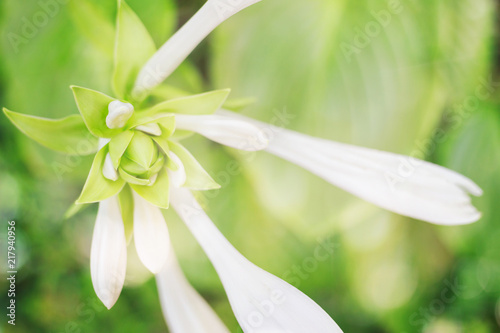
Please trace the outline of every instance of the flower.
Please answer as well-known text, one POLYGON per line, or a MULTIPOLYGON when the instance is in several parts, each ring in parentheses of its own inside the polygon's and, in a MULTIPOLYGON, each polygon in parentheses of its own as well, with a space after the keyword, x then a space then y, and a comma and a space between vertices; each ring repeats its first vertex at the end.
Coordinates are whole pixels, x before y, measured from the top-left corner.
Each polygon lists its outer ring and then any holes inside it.
POLYGON ((260 0, 208 0, 202 8, 171 38, 158 51, 143 24, 125 2, 118 1, 115 67, 112 82, 114 97, 86 88, 71 86, 80 114, 56 120, 27 116, 4 109, 4 113, 23 132, 45 146, 67 154, 75 154, 75 147, 90 146, 84 154, 96 153, 86 182, 76 205, 99 203, 91 250, 91 274, 95 291, 106 307, 111 308, 117 301, 125 280, 127 243, 133 235, 138 255, 144 266, 156 276, 162 307, 167 323, 174 333, 203 332, 226 333, 227 329, 213 311, 188 283, 180 269, 170 242, 170 237, 161 209, 169 209, 170 203, 200 244, 213 264, 222 282, 236 317, 245 332, 307 332, 326 333, 341 332, 340 328, 321 307, 293 286, 254 265, 241 255, 221 233, 196 201, 190 191, 215 189, 219 186, 180 142, 188 135, 197 133, 215 142, 244 151, 265 150, 300 166, 353 194, 391 211, 433 223, 449 225, 471 223, 479 219, 480 214, 471 204, 469 194, 481 195, 481 189, 466 177, 436 165, 408 157, 329 141, 278 128, 272 137, 266 135, 267 124, 224 110, 229 90, 223 89, 190 96, 186 93, 155 104, 155 98, 162 95, 155 88, 177 68, 202 39, 227 18, 260 0))

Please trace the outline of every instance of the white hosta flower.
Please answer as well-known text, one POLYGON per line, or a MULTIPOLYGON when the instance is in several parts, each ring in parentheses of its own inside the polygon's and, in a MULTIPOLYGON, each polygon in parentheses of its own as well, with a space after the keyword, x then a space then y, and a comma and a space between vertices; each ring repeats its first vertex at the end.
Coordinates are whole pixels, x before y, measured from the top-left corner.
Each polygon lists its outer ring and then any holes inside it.
POLYGON ((113 129, 121 128, 125 126, 125 125, 132 115, 134 111, 134 108, 132 104, 123 102, 116 100, 113 101, 108 104, 108 114, 106 118, 106 124, 108 128, 113 129))
POLYGON ((325 311, 299 290, 282 280, 252 264, 235 249, 220 232, 195 200, 189 190, 172 188, 172 197, 171 202, 173 207, 198 241, 213 264, 223 284, 236 317, 245 333, 298 332, 333 333, 342 331, 325 311))
POLYGON ((333 184, 367 201, 394 212, 436 224, 451 225, 467 224, 477 221, 481 215, 472 205, 469 194, 479 196, 483 191, 471 180, 460 174, 440 166, 410 157, 321 139, 266 124, 225 110, 219 110, 217 114, 248 121, 266 131, 271 130, 272 134, 267 151, 304 168, 333 184))
POLYGON ((176 126, 180 129, 196 132, 218 143, 238 149, 248 151, 258 151, 266 148, 268 141, 257 127, 245 121, 242 121, 223 116, 215 115, 176 115, 176 126))
POLYGON ((217 315, 207 303, 196 291, 189 283, 185 277, 177 261, 173 248, 170 247, 167 261, 160 273, 156 275, 157 284, 160 301, 165 319, 169 328, 171 333, 229 333, 229 331, 217 315))
POLYGON ((112 197, 99 203, 99 208, 93 234, 91 249, 91 277, 96 294, 109 310, 115 304, 121 292, 124 283, 126 270, 126 242, 124 228, 118 201, 116 197, 112 197))
POLYGON ((138 256, 146 268, 154 274, 158 274, 165 264, 169 255, 170 245, 170 240, 167 225, 160 209, 138 195, 134 191, 134 240, 138 256))
POLYGON ((186 58, 203 39, 220 24, 230 17, 243 9, 260 1, 261 0, 208 0, 196 14, 164 44, 153 56, 140 71, 135 83, 134 95, 139 96, 159 84, 169 76, 186 58))

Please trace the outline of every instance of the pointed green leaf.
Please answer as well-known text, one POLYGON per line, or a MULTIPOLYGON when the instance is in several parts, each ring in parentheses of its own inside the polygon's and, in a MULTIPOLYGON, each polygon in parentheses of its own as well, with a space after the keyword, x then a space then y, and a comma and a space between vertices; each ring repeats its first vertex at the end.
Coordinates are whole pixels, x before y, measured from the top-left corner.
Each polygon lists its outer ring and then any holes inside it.
POLYGON ((125 185, 118 195, 119 204, 124 225, 126 239, 128 244, 132 238, 133 230, 133 217, 134 205, 132 191, 130 186, 125 185))
POLYGON ((165 158, 163 154, 159 154, 159 155, 156 161, 151 167, 148 173, 149 176, 151 176, 159 172, 163 167, 165 162, 165 158))
POLYGON ((203 115, 212 114, 222 106, 226 100, 230 92, 230 89, 221 89, 223 90, 218 90, 196 95, 174 99, 161 103, 153 107, 148 113, 154 114, 161 113, 176 113, 196 115, 203 115))
POLYGON ((168 138, 174 133, 175 129, 175 117, 173 116, 166 116, 168 117, 163 117, 157 120, 157 122, 160 127, 162 131, 162 135, 160 135, 164 138, 168 138))
POLYGON ((118 179, 116 182, 105 178, 102 171, 105 158, 108 151, 108 145, 106 145, 96 154, 86 182, 80 196, 76 202, 78 204, 97 202, 104 200, 118 193, 123 187, 125 183, 123 179, 118 179))
POLYGON ((178 141, 185 139, 193 135, 194 133, 195 132, 184 130, 180 130, 176 129, 174 133, 172 134, 171 139, 174 139, 178 141))
POLYGON ((98 137, 105 138, 110 138, 118 134, 124 130, 122 129, 111 129, 106 126, 106 118, 108 114, 108 107, 109 103, 115 100, 115 99, 97 91, 77 86, 71 86, 75 99, 78 108, 89 131, 98 137))
POLYGON ((169 181, 167 173, 165 168, 158 173, 158 176, 154 184, 150 186, 145 186, 130 184, 133 190, 142 197, 151 203, 161 208, 167 209, 169 206, 169 181))
POLYGON ((121 98, 129 98, 138 72, 147 61, 156 51, 156 47, 152 38, 142 22, 129 6, 123 0, 118 0, 117 27, 115 45, 115 65, 112 83, 113 88, 117 96, 121 98))
POLYGON ((88 131, 80 115, 73 115, 60 119, 55 120, 22 114, 11 111, 4 108, 3 111, 8 118, 19 130, 32 139, 49 148, 64 153, 74 155, 88 155, 96 152, 98 147, 97 142, 97 138, 91 135, 88 131))
POLYGON ((149 179, 139 178, 129 173, 122 168, 119 168, 118 171, 121 178, 131 185, 133 184, 138 185, 148 185, 152 182, 149 179))
POLYGON ((240 111, 245 108, 255 103, 257 99, 253 98, 239 98, 237 99, 229 99, 224 103, 223 108, 228 109, 234 111, 240 111))
POLYGON ((171 159, 170 155, 170 151, 169 147, 168 142, 167 140, 161 137, 153 137, 153 139, 158 145, 163 152, 167 157, 165 164, 167 168, 173 171, 177 171, 180 167, 171 159))
POLYGON ((109 152, 113 165, 117 170, 120 163, 122 157, 130 143, 134 135, 134 131, 124 131, 111 139, 109 143, 109 152))
POLYGON ((169 141, 169 146, 171 151, 176 155, 177 155, 182 162, 185 169, 186 175, 186 182, 183 186, 189 188, 196 190, 204 190, 217 189, 221 186, 215 182, 211 177, 191 154, 191 153, 180 144, 173 141, 169 141))
POLYGON ((170 113, 157 113, 153 114, 150 109, 149 111, 139 112, 141 113, 135 113, 129 121, 129 127, 133 129, 138 126, 153 123, 157 123, 161 128, 162 132, 161 136, 166 138, 170 137, 175 130, 175 115, 170 113))
POLYGON ((64 215, 64 219, 69 219, 80 212, 81 211, 90 206, 86 204, 79 204, 73 203, 67 210, 64 215))
POLYGON ((153 40, 158 44, 164 43, 175 31, 177 27, 177 19, 178 17, 176 0, 150 0, 146 1, 142 0, 127 0, 127 3, 136 13, 142 19, 145 26, 151 33, 153 40))

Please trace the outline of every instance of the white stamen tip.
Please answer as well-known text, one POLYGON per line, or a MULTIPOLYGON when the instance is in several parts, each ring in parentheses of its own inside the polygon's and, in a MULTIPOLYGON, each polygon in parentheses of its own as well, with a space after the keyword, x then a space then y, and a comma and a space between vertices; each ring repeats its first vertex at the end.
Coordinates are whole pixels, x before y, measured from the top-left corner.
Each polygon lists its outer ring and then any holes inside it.
POLYGON ((111 129, 115 129, 124 127, 126 123, 130 118, 134 112, 134 108, 132 104, 123 102, 116 100, 113 101, 108 104, 108 114, 106 118, 106 123, 107 127, 111 129))

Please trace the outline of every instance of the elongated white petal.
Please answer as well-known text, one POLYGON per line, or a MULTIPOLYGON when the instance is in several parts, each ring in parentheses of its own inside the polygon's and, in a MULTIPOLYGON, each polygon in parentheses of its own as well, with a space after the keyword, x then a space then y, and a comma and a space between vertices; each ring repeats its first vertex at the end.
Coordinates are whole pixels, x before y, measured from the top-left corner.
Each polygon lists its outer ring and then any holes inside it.
POLYGON ((169 156, 172 160, 178 167, 178 169, 176 170, 167 169, 168 177, 169 175, 169 180, 171 185, 178 188, 183 186, 185 184, 187 176, 186 173, 185 168, 182 162, 178 156, 170 150, 169 155, 169 156))
POLYGON ((208 0, 196 14, 177 32, 154 54, 140 71, 136 80, 133 93, 135 97, 142 96, 144 92, 150 90, 168 77, 186 58, 203 39, 220 24, 227 19, 241 10, 260 1, 261 0, 208 0))
POLYGON ((115 304, 121 292, 125 278, 126 268, 126 242, 123 222, 120 211, 118 200, 115 196, 100 202, 96 222, 94 229, 91 248, 91 277, 96 294, 109 310, 115 304))
POLYGON ((145 133, 148 134, 155 136, 160 136, 162 133, 161 129, 158 124, 154 123, 150 123, 150 124, 141 125, 136 127, 136 129, 145 133))
POLYGON ((229 331, 225 326, 217 315, 207 303, 195 290, 189 283, 185 277, 177 261, 173 248, 169 248, 167 263, 156 277, 160 301, 165 319, 169 328, 171 333, 229 333, 229 331))
POLYGON ((224 237, 205 213, 189 191, 183 188, 179 189, 172 188, 171 204, 189 228, 204 250, 214 266, 223 284, 236 317, 240 325, 245 333, 259 333, 280 332, 284 333, 301 332, 329 333, 342 332, 335 322, 330 318, 326 312, 307 296, 291 285, 254 265, 239 253, 224 237))
POLYGON ((110 139, 104 138, 99 138, 98 143, 98 150, 102 149, 102 148, 110 142, 110 139))
POLYGON ((138 256, 146 268, 156 275, 166 263, 170 246, 170 240, 167 225, 160 209, 138 195, 134 191, 134 240, 138 256))
POLYGON ((273 133, 266 151, 298 165, 321 177, 327 181, 367 201, 397 213, 436 224, 449 225, 467 224, 477 221, 481 215, 471 203, 470 194, 477 196, 482 195, 482 190, 472 181, 459 173, 431 163, 406 156, 349 145, 312 137, 259 122, 228 111, 220 111, 219 114, 249 121, 269 133, 273 133))
POLYGON ((258 127, 245 121, 233 119, 229 117, 214 115, 204 115, 200 116, 190 115, 176 115, 176 127, 180 129, 196 132, 218 143, 238 149, 249 151, 257 151, 267 148, 268 141, 258 127))
POLYGON ((118 180, 119 176, 117 170, 114 168, 112 160, 110 154, 108 153, 105 158, 103 169, 103 173, 104 177, 110 180, 114 181, 118 180))

